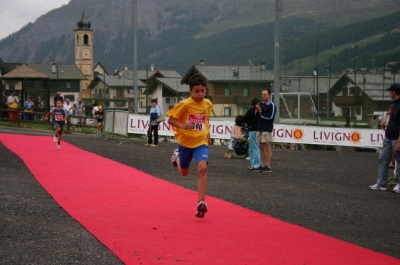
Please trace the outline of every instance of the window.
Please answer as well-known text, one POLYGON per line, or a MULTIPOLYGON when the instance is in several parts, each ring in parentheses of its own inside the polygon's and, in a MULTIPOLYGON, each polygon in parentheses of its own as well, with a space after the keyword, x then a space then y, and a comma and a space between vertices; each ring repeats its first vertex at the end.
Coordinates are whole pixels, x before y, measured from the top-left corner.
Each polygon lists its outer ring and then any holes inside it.
POLYGON ((123 98, 123 89, 118 89, 116 90, 117 94, 117 98, 123 98))
POLYGON ((64 99, 70 99, 71 102, 74 102, 75 100, 75 95, 68 95, 70 94, 66 95, 68 94, 64 95, 64 99))
POLYGON ((249 89, 247 88, 243 88, 243 95, 244 97, 248 97, 249 95, 249 89))
POLYGON ((71 82, 66 82, 66 88, 71 88, 71 82))
POLYGON ((224 116, 231 116, 231 108, 229 107, 225 107, 224 110, 224 116))
POLYGON ((169 97, 168 97, 164 100, 166 100, 166 103, 170 103, 171 102, 169 97))
POLYGON ((229 88, 225 88, 225 97, 229 97, 230 95, 230 89, 229 88))
POLYGON ((83 45, 84 44, 85 45, 89 45, 89 36, 88 35, 84 35, 83 45))

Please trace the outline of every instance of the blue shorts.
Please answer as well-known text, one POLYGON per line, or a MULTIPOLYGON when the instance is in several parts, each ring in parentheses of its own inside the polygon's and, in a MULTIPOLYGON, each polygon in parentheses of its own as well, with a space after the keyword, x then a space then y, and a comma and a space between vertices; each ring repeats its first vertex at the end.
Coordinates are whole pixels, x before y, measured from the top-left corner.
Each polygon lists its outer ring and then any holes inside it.
POLYGON ((54 121, 53 124, 54 128, 57 129, 61 129, 61 133, 63 131, 63 127, 65 123, 64 121, 54 121))
POLYGON ((195 148, 189 148, 178 145, 179 154, 180 168, 185 169, 189 168, 191 161, 194 156, 196 163, 198 163, 203 160, 207 162, 207 165, 209 161, 208 150, 208 146, 206 145, 202 145, 195 148))

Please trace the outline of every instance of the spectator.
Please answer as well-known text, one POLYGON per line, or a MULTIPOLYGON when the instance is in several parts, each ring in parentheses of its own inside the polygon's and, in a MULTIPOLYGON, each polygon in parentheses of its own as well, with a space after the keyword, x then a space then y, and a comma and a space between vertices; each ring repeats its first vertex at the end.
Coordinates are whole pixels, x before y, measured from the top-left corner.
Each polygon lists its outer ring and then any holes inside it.
POLYGON ((255 107, 257 111, 256 113, 257 117, 257 142, 259 142, 261 158, 261 165, 260 172, 272 172, 271 166, 272 154, 272 148, 271 144, 273 140, 272 134, 274 117, 275 117, 276 109, 275 104, 271 100, 271 89, 266 89, 262 91, 262 100, 261 104, 257 104, 255 107))
MULTIPOLYGON (((390 97, 394 100, 394 104, 390 116, 388 124, 385 131, 385 137, 383 141, 383 145, 378 161, 378 175, 376 184, 369 186, 370 189, 376 191, 385 191, 387 190, 386 186, 388 177, 389 165, 393 155, 395 160, 398 165, 400 161, 400 141, 398 141, 399 136, 400 124, 400 84, 392 84, 389 88, 385 89, 389 92, 390 97)), ((400 194, 400 184, 397 184, 392 191, 400 194)))
POLYGON ((157 104, 157 99, 152 99, 151 102, 150 117, 150 121, 148 133, 148 143, 146 143, 146 146, 157 147, 158 147, 158 131, 159 124, 160 123, 155 120, 160 117, 161 113, 161 109, 160 108, 157 104), (154 133, 154 145, 152 142, 152 137, 154 133))
POLYGON ((23 108, 24 106, 24 120, 27 121, 33 121, 33 113, 32 113, 34 109, 34 102, 30 100, 32 99, 29 97, 27 97, 27 99, 24 103, 23 108))
POLYGON ((243 121, 246 125, 249 132, 249 150, 250 164, 249 169, 252 170, 260 170, 261 165, 260 154, 260 149, 256 139, 257 129, 257 119, 256 114, 257 110, 256 110, 255 106, 261 102, 258 98, 253 98, 251 102, 251 107, 246 113, 244 116, 244 120, 243 121))
POLYGON ((79 99, 78 102, 78 104, 76 104, 75 112, 75 116, 78 116, 77 129, 79 131, 81 131, 82 128, 80 127, 82 126, 84 122, 85 112, 85 107, 82 99, 79 99))
MULTIPOLYGON (((387 109, 387 111, 384 118, 382 119, 381 124, 382 127, 385 132, 389 122, 391 113, 393 108, 393 105, 390 105, 387 109)), ((392 156, 391 163, 390 161, 389 168, 393 168, 395 167, 395 163, 394 156, 392 156)))
POLYGON ((97 133, 102 133, 102 127, 104 112, 103 113, 103 108, 101 105, 97 107, 97 111, 95 113, 97 124, 97 133))
POLYGON ((18 118, 18 106, 19 100, 17 95, 16 97, 16 92, 14 91, 12 91, 10 96, 8 96, 7 101, 9 110, 9 115, 11 123, 16 123, 16 122, 18 118))
POLYGON ((67 98, 63 104, 63 108, 65 109, 69 116, 69 114, 72 107, 73 109, 73 105, 69 98, 67 98))
POLYGON ((57 92, 56 96, 54 98, 54 105, 56 108, 56 102, 60 100, 63 104, 64 99, 63 101, 63 97, 62 97, 60 92, 57 92))

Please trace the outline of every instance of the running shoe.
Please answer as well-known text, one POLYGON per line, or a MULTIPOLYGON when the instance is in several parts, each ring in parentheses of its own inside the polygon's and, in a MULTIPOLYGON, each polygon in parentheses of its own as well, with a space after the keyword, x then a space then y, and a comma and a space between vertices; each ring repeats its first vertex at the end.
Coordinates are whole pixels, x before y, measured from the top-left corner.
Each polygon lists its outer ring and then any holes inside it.
POLYGON ((61 146, 58 142, 57 144, 57 149, 60 150, 61 148, 61 146))
POLYGON ((399 193, 400 193, 400 184, 398 183, 392 190, 392 192, 399 193))
POLYGON ((263 167, 259 170, 264 173, 268 173, 272 172, 272 169, 267 166, 263 167))
POLYGON ((58 139, 57 140, 57 136, 53 136, 53 142, 55 142, 56 143, 58 139))
POLYGON ((171 158, 171 162, 174 167, 175 167, 179 166, 177 164, 177 159, 179 155, 179 153, 178 149, 175 149, 171 158))
POLYGON ((195 214, 195 216, 199 218, 204 218, 204 214, 207 213, 208 208, 205 202, 204 201, 200 201, 197 206, 196 216, 195 214))
POLYGON ((388 189, 385 187, 381 186, 377 184, 376 184, 369 186, 370 191, 371 190, 378 191, 385 191, 388 189))

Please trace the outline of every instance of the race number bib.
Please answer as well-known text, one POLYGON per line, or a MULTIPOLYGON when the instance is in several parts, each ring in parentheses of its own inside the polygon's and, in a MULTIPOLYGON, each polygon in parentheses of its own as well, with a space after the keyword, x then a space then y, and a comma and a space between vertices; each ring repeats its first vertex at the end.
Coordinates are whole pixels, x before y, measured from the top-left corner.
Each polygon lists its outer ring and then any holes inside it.
POLYGON ((56 121, 60 121, 65 117, 61 114, 56 114, 55 113, 54 118, 56 121))
POLYGON ((204 131, 206 126, 206 115, 204 114, 189 114, 188 118, 188 122, 190 122, 193 124, 191 130, 200 131, 204 131))

